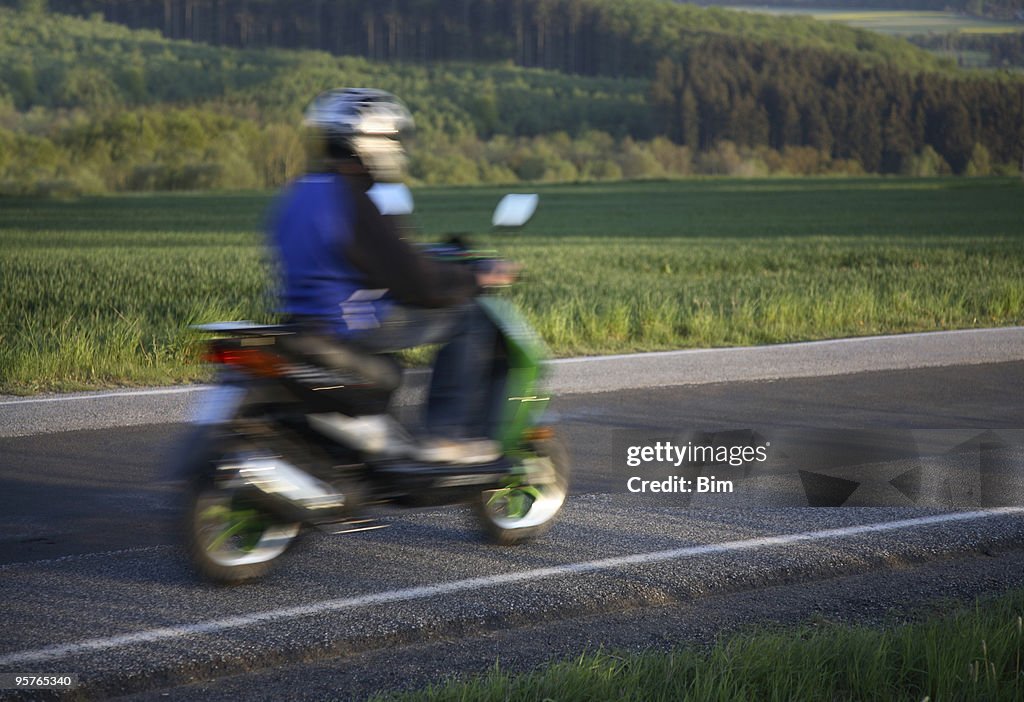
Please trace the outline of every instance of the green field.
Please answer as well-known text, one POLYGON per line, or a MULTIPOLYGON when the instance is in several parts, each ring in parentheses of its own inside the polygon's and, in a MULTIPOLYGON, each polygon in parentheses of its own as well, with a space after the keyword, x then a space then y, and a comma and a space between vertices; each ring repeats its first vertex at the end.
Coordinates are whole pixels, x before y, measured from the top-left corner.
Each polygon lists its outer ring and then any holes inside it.
MULTIPOLYGON (((513 235, 488 233, 489 213, 503 191, 495 188, 422 189, 415 192, 425 239, 453 231, 466 232, 526 266, 525 280, 508 294, 522 304, 557 355, 758 344, 882 333, 1008 325, 1024 323, 1024 185, 1019 179, 871 179, 655 181, 537 187, 542 204, 531 226, 513 235)), ((262 193, 98 197, 69 201, 0 199, 0 393, 185 382, 204 378, 188 323, 235 318, 272 319, 267 267, 260 228, 270 195, 262 193)))
POLYGON ((746 11, 781 16, 804 16, 819 20, 838 23, 856 28, 870 30, 891 35, 913 35, 957 32, 983 34, 995 34, 1024 32, 1024 22, 1003 22, 972 17, 949 11, 930 11, 855 9, 843 8, 829 9, 798 7, 786 8, 782 7, 749 5, 729 8, 746 11))
POLYGON ((666 652, 585 655, 574 661, 558 663, 527 674, 511 675, 497 666, 488 675, 376 700, 403 702, 550 700, 561 702, 587 702, 594 700, 656 701, 695 700, 745 700, 782 701, 800 700, 985 701, 1020 700, 1024 694, 1024 591, 1014 591, 994 600, 914 623, 881 628, 851 627, 825 623, 793 630, 754 630, 720 639, 709 651, 688 647, 666 652))

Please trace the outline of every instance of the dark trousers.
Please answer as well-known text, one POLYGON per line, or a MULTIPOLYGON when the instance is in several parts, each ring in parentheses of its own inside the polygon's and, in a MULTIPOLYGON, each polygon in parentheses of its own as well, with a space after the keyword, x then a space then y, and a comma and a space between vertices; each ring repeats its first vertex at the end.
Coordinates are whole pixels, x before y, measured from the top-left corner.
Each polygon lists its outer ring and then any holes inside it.
POLYGON ((353 332, 350 340, 365 349, 377 353, 387 353, 429 344, 443 344, 433 366, 426 412, 426 427, 432 434, 454 438, 494 436, 497 419, 496 388, 503 383, 503 374, 499 371, 495 359, 498 331, 482 308, 473 301, 459 306, 444 308, 419 308, 395 305, 379 328, 353 332))

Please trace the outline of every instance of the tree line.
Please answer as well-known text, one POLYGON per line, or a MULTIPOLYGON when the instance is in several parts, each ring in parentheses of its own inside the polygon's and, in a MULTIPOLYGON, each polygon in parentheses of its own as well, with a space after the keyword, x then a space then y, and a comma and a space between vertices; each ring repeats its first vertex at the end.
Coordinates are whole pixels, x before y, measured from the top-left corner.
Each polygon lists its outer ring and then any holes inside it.
MULTIPOLYGON (((952 70, 909 69, 899 61, 806 43, 743 39, 726 32, 671 33, 649 43, 658 50, 640 76, 573 75, 496 63, 381 62, 320 52, 230 48, 163 39, 154 32, 55 14, 41 21, 31 12, 0 9, 0 192, 40 192, 265 187, 278 185, 302 167, 299 118, 311 95, 337 85, 374 85, 394 92, 409 101, 421 130, 412 176, 424 184, 662 177, 699 173, 745 175, 879 172, 921 174, 1010 172, 1020 163, 1024 132, 1024 82, 1008 76, 980 76, 952 70)), ((550 0, 550 6, 568 6, 571 0, 550 0)))
MULTIPOLYGON (((6 129, 0 122, 0 195, 65 196, 133 191, 265 189, 279 187, 304 171, 306 158, 300 129, 293 123, 260 124, 202 109, 140 108, 103 115, 65 117, 38 134, 34 129, 6 129)), ((520 182, 570 182, 714 175, 753 177, 776 175, 857 175, 865 173, 858 161, 833 158, 828 152, 810 147, 788 146, 778 151, 766 146, 744 146, 723 139, 707 151, 698 151, 660 136, 643 142, 589 129, 572 137, 564 132, 526 137, 498 136, 485 140, 469 133, 455 134, 435 133, 411 147, 410 180, 413 184, 512 184, 520 182)), ((938 175, 951 172, 947 164, 935 151, 928 151, 908 161, 906 173, 917 175, 938 175)), ((984 152, 973 153, 969 171, 979 174, 999 172, 984 152)))
POLYGON ((664 58, 658 63, 651 89, 651 101, 660 118, 659 130, 678 142, 703 151, 722 139, 748 146, 765 144, 777 150, 790 146, 808 146, 831 153, 835 158, 856 160, 869 172, 896 173, 905 171, 910 160, 928 146, 938 153, 955 173, 964 173, 978 144, 998 163, 1018 163, 1024 147, 1024 84, 1020 81, 970 80, 929 73, 910 74, 885 66, 865 66, 843 55, 809 49, 794 49, 733 39, 710 38, 702 46, 687 50, 679 59, 664 58))
MULTIPOLYGON (((274 47, 321 50, 340 55, 354 55, 382 61, 428 62, 447 61, 511 61, 518 65, 586 75, 647 76, 657 58, 710 32, 801 45, 820 45, 861 55, 865 60, 896 61, 908 68, 937 67, 934 58, 902 41, 833 24, 826 25, 804 18, 784 18, 697 7, 664 0, 390 0, 210 0, 48 0, 52 10, 86 16, 98 12, 108 20, 136 28, 158 29, 167 37, 235 47, 274 47)), ((27 0, 1 0, 10 4, 27 0)))

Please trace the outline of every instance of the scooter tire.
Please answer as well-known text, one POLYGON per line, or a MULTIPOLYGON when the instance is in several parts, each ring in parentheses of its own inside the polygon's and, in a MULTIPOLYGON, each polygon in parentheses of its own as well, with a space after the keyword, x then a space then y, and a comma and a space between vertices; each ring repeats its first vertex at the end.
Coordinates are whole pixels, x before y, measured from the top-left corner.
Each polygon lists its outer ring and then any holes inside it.
POLYGON ((532 500, 526 513, 510 515, 503 511, 507 505, 502 505, 501 491, 490 490, 482 492, 473 503, 474 512, 489 540, 500 545, 510 545, 534 539, 548 531, 557 519, 568 495, 571 470, 571 459, 567 447, 556 435, 546 439, 533 442, 531 447, 536 457, 547 469, 545 473, 546 481, 533 486, 541 497, 532 500))
POLYGON ((203 579, 219 585, 234 585, 260 578, 270 572, 277 562, 294 544, 301 531, 301 523, 282 521, 280 517, 251 506, 240 509, 236 490, 218 482, 215 476, 217 457, 206 462, 186 481, 181 514, 185 548, 189 561, 203 579))

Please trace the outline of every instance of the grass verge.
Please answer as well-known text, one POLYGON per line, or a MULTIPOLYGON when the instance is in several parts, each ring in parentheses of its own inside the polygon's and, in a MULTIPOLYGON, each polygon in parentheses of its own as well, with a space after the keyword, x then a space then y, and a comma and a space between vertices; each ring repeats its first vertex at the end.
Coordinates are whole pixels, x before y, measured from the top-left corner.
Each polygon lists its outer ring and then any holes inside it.
MULTIPOLYGON (((822 180, 701 180, 538 187, 542 204, 534 222, 518 233, 498 234, 485 229, 491 210, 503 191, 496 188, 425 189, 416 193, 425 238, 435 239, 445 232, 464 232, 526 266, 525 280, 510 291, 558 356, 773 343, 886 333, 1012 325, 1024 322, 1024 226, 1019 205, 1024 185, 1016 179, 864 179, 822 180)), ((271 195, 264 193, 100 197, 75 201, 3 200, 0 213, 0 392, 13 393, 186 382, 204 379, 189 323, 230 319, 272 320, 270 270, 259 230, 271 195)))
POLYGON ((808 16, 818 20, 839 23, 856 28, 870 30, 892 35, 905 35, 958 32, 980 34, 1004 34, 1024 31, 1019 23, 978 18, 951 11, 912 10, 830 9, 811 7, 797 7, 759 7, 755 5, 735 8, 767 14, 786 16, 791 15, 808 16))
POLYGON ((520 675, 509 674, 497 666, 487 675, 386 698, 395 702, 547 700, 554 702, 609 700, 673 701, 680 700, 921 700, 1020 700, 1024 694, 1024 622, 1024 589, 943 617, 881 629, 832 625, 794 630, 757 630, 724 638, 706 652, 692 647, 630 655, 592 654, 520 675))

